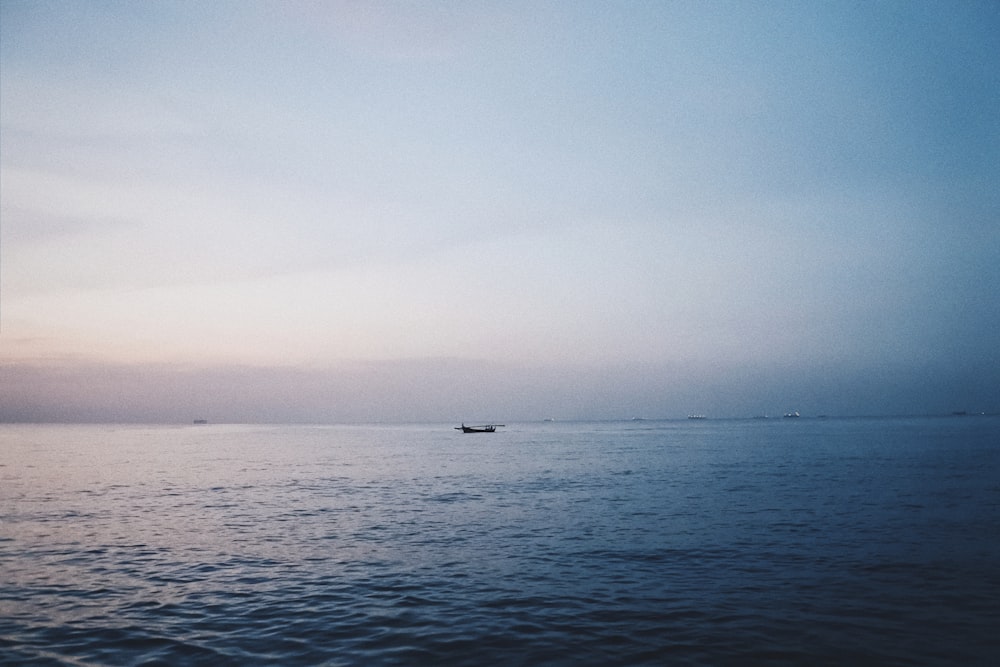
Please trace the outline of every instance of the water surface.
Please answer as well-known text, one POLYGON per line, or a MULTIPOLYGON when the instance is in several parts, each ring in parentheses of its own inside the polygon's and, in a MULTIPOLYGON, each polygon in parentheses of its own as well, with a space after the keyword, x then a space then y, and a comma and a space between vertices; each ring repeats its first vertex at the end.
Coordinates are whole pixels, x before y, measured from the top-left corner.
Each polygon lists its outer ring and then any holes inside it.
POLYGON ((991 416, 960 418, 694 421, 514 424, 494 434, 460 434, 450 424, 329 426, 0 426, 0 660, 8 664, 333 664, 569 665, 702 664, 998 664, 1000 657, 1000 420, 991 416))

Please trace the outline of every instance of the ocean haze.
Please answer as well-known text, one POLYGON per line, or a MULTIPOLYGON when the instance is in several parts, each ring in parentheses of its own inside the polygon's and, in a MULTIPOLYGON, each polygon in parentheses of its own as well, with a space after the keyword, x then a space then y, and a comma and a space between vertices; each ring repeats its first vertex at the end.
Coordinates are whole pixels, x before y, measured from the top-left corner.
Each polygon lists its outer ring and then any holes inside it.
POLYGON ((1000 413, 992 388, 998 386, 1000 377, 985 375, 980 367, 849 368, 833 364, 804 371, 800 366, 732 369, 707 366, 656 365, 605 367, 566 366, 532 367, 462 359, 439 359, 347 364, 334 368, 275 367, 79 364, 26 365, 7 364, 0 392, 0 420, 19 422, 107 422, 186 423, 197 417, 225 423, 329 423, 346 422, 505 421, 681 418, 694 413, 717 418, 772 416, 798 411, 805 416, 936 415, 958 411, 1000 413))

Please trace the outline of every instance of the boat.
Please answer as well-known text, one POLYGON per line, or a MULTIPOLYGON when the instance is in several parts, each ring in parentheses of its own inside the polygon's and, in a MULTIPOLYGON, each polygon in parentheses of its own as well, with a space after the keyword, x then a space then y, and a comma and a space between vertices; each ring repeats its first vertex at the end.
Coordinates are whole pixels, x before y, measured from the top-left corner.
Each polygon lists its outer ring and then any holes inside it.
POLYGON ((706 415, 702 414, 690 414, 689 416, 688 414, 688 419, 695 420, 703 420, 707 418, 706 415))
POLYGON ((800 416, 799 412, 797 411, 793 412, 787 413, 782 416, 785 418, 799 418, 800 416))
POLYGON ((196 419, 192 422, 196 425, 204 425, 208 423, 206 419, 196 419))
POLYGON ((460 427, 455 427, 455 430, 460 430, 464 433, 492 433, 496 431, 496 428, 504 426, 503 424, 489 424, 477 426, 467 426, 463 423, 460 427))

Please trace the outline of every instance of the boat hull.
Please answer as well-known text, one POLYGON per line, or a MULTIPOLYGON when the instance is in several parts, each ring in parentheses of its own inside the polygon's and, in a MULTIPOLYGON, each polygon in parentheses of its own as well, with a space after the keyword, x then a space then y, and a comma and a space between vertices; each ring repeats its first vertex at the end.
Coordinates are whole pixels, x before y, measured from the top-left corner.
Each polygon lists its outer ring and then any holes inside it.
POLYGON ((480 426, 467 426, 463 424, 459 427, 455 427, 455 430, 460 430, 464 433, 494 433, 498 425, 491 424, 480 426))

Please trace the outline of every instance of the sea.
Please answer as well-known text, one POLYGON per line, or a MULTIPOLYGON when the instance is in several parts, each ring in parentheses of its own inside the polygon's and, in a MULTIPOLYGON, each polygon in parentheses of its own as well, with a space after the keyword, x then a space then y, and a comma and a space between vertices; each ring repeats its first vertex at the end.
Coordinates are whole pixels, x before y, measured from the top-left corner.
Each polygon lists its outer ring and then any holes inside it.
POLYGON ((0 425, 0 664, 20 665, 1000 665, 1000 416, 961 416, 511 423, 491 434, 463 434, 451 424, 252 425, 0 425))

